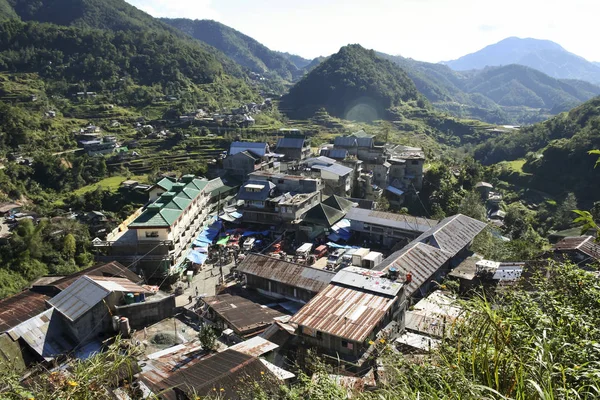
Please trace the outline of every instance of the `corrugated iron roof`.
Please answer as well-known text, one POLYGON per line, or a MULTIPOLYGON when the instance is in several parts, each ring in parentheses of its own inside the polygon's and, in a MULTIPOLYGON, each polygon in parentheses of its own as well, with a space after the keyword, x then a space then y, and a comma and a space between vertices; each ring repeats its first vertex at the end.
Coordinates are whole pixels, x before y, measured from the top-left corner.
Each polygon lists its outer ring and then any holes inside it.
POLYGON ((359 208, 353 208, 347 213, 346 217, 347 219, 371 224, 400 229, 411 232, 422 233, 437 225, 438 221, 434 220, 406 215, 392 213, 359 208))
POLYGON ((67 336, 63 333, 61 321, 56 319, 54 315, 55 309, 52 308, 20 324, 8 332, 12 339, 16 340, 20 338, 26 342, 30 347, 47 361, 49 361, 56 357, 64 354, 73 349, 74 344, 67 340, 67 336))
POLYGON ((98 284, 104 288, 112 292, 135 293, 153 293, 152 291, 132 282, 129 280, 124 278, 108 277, 96 277, 92 276, 91 279, 98 284))
POLYGON ((105 288, 88 277, 84 276, 77 280, 67 288, 47 302, 67 318, 72 321, 76 320, 95 306, 112 292, 105 288))
POLYGON ((339 284, 357 289, 394 297, 401 290, 403 285, 402 283, 390 280, 384 277, 385 272, 381 271, 375 271, 354 266, 352 267, 347 267, 339 271, 330 282, 339 284))
POLYGON ((169 377, 157 383, 149 381, 146 373, 142 374, 142 378, 156 393, 166 391, 160 395, 170 399, 175 399, 175 395, 172 390, 174 387, 190 396, 203 396, 213 395, 228 399, 238 399, 251 397, 251 389, 253 381, 257 383, 268 392, 277 390, 281 381, 257 358, 228 349, 224 351, 190 364, 184 369, 177 369, 171 372, 169 377))
POLYGON ((117 262, 111 262, 109 263, 96 265, 77 272, 57 281, 53 282, 52 286, 62 290, 66 289, 69 285, 82 276, 85 275, 92 277, 110 277, 125 278, 135 283, 139 283, 143 280, 136 274, 117 262))
POLYGON ((417 238, 416 241, 422 242, 438 248, 449 253, 453 256, 459 252, 466 246, 482 231, 487 227, 487 224, 467 216, 460 214, 446 218, 433 228, 427 231, 417 238))
POLYGON ((304 147, 305 139, 303 138, 290 138, 284 137, 286 138, 280 138, 277 143, 276 147, 276 151, 280 149, 287 148, 293 148, 300 149, 304 147))
POLYGON ((392 306, 396 298, 385 295, 381 295, 344 287, 337 284, 331 284, 318 294, 308 303, 292 318, 291 322, 310 329, 323 332, 344 339, 356 342, 361 342, 365 340, 392 306))
POLYGON ((412 310, 405 312, 406 329, 419 333, 440 337, 446 336, 451 329, 454 322, 461 314, 463 310, 458 304, 455 297, 450 296, 440 291, 435 291, 425 298, 421 300, 413 306, 412 310))
POLYGON ((255 142, 232 142, 230 146, 230 150, 229 154, 232 155, 248 150, 252 151, 260 156, 264 156, 267 152, 268 147, 267 143, 255 142))
POLYGON ((351 147, 357 147, 358 145, 357 139, 356 137, 348 136, 339 136, 334 138, 334 146, 351 147))
POLYGON ((239 335, 247 335, 265 328, 272 324, 276 318, 283 316, 283 313, 240 296, 228 294, 223 294, 215 296, 204 298, 204 302, 232 328, 239 335))
POLYGON ((595 259, 600 261, 600 244, 594 242, 594 238, 591 236, 580 236, 578 237, 567 237, 563 239, 554 246, 554 250, 559 252, 572 251, 579 251, 588 256, 595 259))
POLYGON ((250 254, 243 260, 237 268, 238 272, 256 276, 314 292, 318 292, 324 288, 331 280, 335 274, 334 272, 308 267, 257 254, 250 254))
POLYGON ((278 345, 260 336, 255 337, 250 339, 242 342, 230 347, 229 349, 254 357, 258 357, 280 347, 278 345))
POLYGON ((0 332, 5 332, 25 321, 43 312, 48 308, 45 302, 51 297, 27 290, 4 299, 0 299, 0 332))

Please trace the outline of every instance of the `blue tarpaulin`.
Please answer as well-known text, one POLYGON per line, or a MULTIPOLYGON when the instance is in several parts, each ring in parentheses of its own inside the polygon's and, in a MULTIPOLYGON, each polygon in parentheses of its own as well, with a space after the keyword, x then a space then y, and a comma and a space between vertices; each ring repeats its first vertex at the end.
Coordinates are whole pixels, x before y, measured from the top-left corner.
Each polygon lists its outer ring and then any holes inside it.
POLYGON ((358 248, 360 247, 354 246, 340 245, 332 242, 328 242, 327 245, 327 246, 331 248, 346 249, 358 248))
POLYGON ((188 254, 187 259, 190 260, 192 263, 197 264, 204 264, 204 263, 208 257, 208 255, 207 254, 196 251, 192 251, 188 254))
POLYGON ((270 231, 266 230, 268 231, 248 231, 243 233, 242 236, 243 237, 253 236, 258 235, 268 236, 270 232, 270 231))

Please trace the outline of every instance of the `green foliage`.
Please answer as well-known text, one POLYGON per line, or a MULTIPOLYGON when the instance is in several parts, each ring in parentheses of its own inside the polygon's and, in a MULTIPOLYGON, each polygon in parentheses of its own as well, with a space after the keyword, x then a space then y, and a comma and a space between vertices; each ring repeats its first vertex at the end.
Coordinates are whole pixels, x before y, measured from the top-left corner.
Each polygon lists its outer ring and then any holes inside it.
POLYGON ((466 194, 461 201, 458 207, 458 213, 462 214, 481 221, 486 221, 487 217, 486 209, 484 205, 478 192, 473 191, 466 194))
POLYGON ((416 101, 422 98, 413 83, 403 70, 392 63, 377 56, 374 51, 365 49, 358 45, 350 45, 341 48, 339 52, 320 64, 294 86, 290 90, 289 94, 283 97, 280 108, 295 117, 308 118, 321 108, 325 108, 331 115, 351 120, 371 121, 389 117, 389 109, 409 101, 416 101))
POLYGON ((270 50, 260 43, 244 34, 218 22, 210 20, 193 20, 182 18, 175 19, 162 19, 160 20, 187 34, 218 49, 239 64, 258 74, 273 74, 289 81, 300 76, 300 70, 288 59, 276 52, 270 50))
POLYGON ((213 327, 207 324, 203 325, 198 334, 198 338, 203 349, 207 351, 211 351, 215 349, 217 337, 213 327))

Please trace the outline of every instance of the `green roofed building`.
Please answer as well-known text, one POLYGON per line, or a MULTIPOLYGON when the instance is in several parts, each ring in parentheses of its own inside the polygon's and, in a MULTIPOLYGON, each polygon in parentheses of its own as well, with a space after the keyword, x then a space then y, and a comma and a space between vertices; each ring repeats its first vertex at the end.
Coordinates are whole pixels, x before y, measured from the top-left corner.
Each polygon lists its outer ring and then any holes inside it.
POLYGON ((168 276, 176 275, 182 271, 187 253, 192 243, 198 235, 201 228, 209 223, 209 217, 219 199, 215 194, 228 187, 218 178, 210 181, 190 175, 185 175, 179 179, 163 178, 149 189, 150 204, 144 209, 131 216, 116 232, 111 233, 105 242, 95 240, 94 245, 98 248, 105 248, 105 257, 128 264, 136 265, 139 272, 149 280, 161 282, 168 276))

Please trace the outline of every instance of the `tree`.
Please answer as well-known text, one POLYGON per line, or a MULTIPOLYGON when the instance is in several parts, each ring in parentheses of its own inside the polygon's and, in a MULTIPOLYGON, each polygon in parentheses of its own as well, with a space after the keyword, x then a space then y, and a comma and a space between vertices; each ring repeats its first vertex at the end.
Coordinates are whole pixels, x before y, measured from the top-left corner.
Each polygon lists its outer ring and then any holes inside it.
POLYGON ((65 236, 63 240, 63 253, 68 259, 72 259, 74 256, 76 252, 76 241, 74 236, 70 233, 66 235, 65 236))
POLYGON ((202 347, 207 351, 211 351, 215 349, 216 341, 217 337, 214 330, 212 326, 205 324, 200 330, 199 335, 198 333, 198 338, 202 347))
POLYGON ((477 192, 473 191, 468 193, 462 200, 458 208, 458 212, 465 215, 478 220, 486 222, 486 209, 481 200, 481 196, 477 192))
POLYGON ((554 226, 558 229, 564 229, 572 225, 573 221, 573 213, 577 208, 577 200, 574 193, 568 193, 564 201, 558 206, 556 211, 554 220, 555 220, 554 226))

